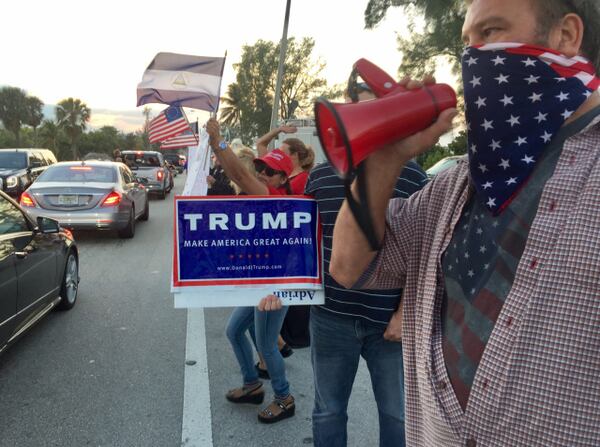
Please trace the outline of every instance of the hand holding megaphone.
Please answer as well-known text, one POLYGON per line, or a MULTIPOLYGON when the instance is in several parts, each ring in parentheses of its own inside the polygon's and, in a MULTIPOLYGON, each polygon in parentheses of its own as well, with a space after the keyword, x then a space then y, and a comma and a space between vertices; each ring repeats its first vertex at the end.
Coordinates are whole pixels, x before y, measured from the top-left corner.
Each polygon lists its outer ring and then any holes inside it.
MULTIPOLYGON (((422 136, 415 135, 423 143, 430 139, 434 142, 441 135, 434 135, 439 131, 449 130, 452 118, 455 114, 456 100, 456 95, 452 88, 445 84, 426 83, 422 84, 406 79, 397 84, 386 72, 365 59, 359 59, 353 69, 361 76, 378 98, 358 103, 332 103, 321 97, 315 104, 315 116, 317 131, 323 150, 340 177, 347 179, 360 163, 372 153, 388 145, 424 131, 422 136), (433 125, 439 117, 440 121, 433 125)), ((410 159, 413 151, 421 152, 425 148, 419 147, 407 148, 406 159, 410 159)))
MULTIPOLYGON (((355 103, 334 104, 321 97, 315 104, 315 119, 319 138, 325 154, 340 177, 344 179, 346 201, 355 219, 373 250, 378 251, 382 239, 377 233, 371 214, 367 184, 367 173, 362 161, 373 153, 374 166, 402 166, 413 157, 435 144, 440 136, 451 128, 452 120, 456 114, 456 96, 452 88, 444 84, 435 84, 433 77, 420 84, 407 78, 397 83, 385 72, 364 58, 355 63, 349 82, 356 85, 356 76, 360 75, 377 98, 355 103), (351 183, 355 172, 358 201, 351 192, 351 183)), ((356 88, 352 95, 357 98, 356 88)))

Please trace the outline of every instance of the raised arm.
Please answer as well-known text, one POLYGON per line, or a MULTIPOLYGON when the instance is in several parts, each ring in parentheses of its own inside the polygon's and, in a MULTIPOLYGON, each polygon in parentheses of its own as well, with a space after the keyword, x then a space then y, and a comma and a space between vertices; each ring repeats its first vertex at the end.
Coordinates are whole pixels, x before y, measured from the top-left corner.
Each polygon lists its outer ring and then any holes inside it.
POLYGON ((214 153, 226 174, 234 183, 238 185, 243 192, 250 195, 268 195, 269 191, 267 186, 250 173, 248 169, 243 164, 232 150, 229 145, 224 149, 218 147, 221 141, 220 128, 218 121, 212 117, 207 123, 206 128, 209 135, 209 143, 214 153))
POLYGON ((268 146, 271 141, 278 136, 281 132, 288 133, 295 133, 298 129, 294 126, 279 126, 259 138, 256 142, 258 156, 261 157, 268 153, 268 146))
MULTIPOLYGON (((390 145, 370 155, 365 161, 366 177, 370 211, 376 234, 380 242, 384 239, 386 212, 397 178, 408 161, 433 146, 443 134, 451 128, 452 120, 457 114, 456 109, 447 109, 439 116, 437 121, 428 128, 408 138, 390 145)), ((376 256, 377 252, 373 251, 358 225, 345 201, 339 212, 334 228, 333 239, 333 248, 330 266, 330 273, 338 283, 348 288, 352 287, 364 272, 376 256)), ((407 88, 416 88, 422 84, 412 81, 406 81, 407 88)), ((358 197, 356 181, 352 186, 354 197, 358 197)))

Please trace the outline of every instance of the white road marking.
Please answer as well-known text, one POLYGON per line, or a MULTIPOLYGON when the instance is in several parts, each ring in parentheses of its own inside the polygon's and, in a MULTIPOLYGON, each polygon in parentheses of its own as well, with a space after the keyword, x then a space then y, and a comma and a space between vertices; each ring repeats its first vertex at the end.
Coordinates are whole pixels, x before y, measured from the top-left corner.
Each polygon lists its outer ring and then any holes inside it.
POLYGON ((196 361, 195 365, 185 365, 184 376, 184 395, 182 429, 182 441, 181 446, 190 447, 213 447, 211 416, 209 383, 205 331, 204 309, 188 309, 187 315, 186 353, 185 361, 196 361))

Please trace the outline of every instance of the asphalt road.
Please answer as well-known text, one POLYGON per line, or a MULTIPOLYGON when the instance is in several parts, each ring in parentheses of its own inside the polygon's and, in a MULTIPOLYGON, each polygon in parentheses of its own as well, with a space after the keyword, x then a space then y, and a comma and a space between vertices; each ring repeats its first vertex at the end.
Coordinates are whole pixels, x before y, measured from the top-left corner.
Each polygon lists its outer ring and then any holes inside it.
MULTIPOLYGON (((134 239, 122 240, 109 233, 75 233, 80 249, 80 289, 77 306, 69 312, 53 312, 0 357, 0 447, 93 447, 160 447, 299 446, 312 445, 311 418, 313 391, 309 349, 297 350, 286 362, 292 392, 296 398, 297 416, 273 425, 259 424, 256 419, 259 406, 229 404, 224 397, 226 390, 240 385, 239 369, 223 330, 231 309, 211 309, 190 312, 174 308, 169 286, 171 263, 172 198, 183 186, 184 176, 176 177, 176 189, 165 201, 152 199, 149 222, 138 222, 134 239), (204 320, 204 331, 187 334, 189 323, 204 320), (208 392, 204 394, 186 374, 206 381, 208 392), (199 418, 189 418, 192 412, 199 418)), ((378 442, 377 414, 365 365, 361 364, 355 383, 349 411, 349 446, 376 446, 378 442)), ((273 396, 267 383, 267 400, 273 396)))

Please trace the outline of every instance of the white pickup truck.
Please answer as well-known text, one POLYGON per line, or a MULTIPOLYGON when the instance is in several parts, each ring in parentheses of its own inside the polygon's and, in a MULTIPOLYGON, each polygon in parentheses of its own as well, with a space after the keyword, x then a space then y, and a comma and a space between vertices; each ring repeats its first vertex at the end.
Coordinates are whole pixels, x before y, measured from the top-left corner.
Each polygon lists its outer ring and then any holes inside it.
POLYGON ((134 173, 139 178, 145 178, 149 182, 145 185, 149 193, 156 193, 160 199, 164 199, 173 187, 173 180, 171 172, 166 165, 162 153, 155 151, 123 151, 121 154, 123 161, 134 173))

